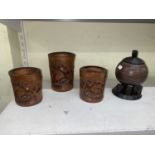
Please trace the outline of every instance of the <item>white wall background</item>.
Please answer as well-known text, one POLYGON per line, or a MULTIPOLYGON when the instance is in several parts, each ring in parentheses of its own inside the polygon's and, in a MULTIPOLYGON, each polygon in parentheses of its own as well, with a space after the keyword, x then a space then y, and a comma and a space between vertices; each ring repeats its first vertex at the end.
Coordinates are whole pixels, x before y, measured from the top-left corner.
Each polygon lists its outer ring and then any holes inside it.
POLYGON ((12 68, 13 66, 11 53, 9 41, 8 37, 7 28, 7 27, 1 24, 0 25, 0 112, 2 111, 9 101, 11 97, 10 98, 11 92, 10 94, 11 90, 11 86, 10 81, 8 74, 8 70, 12 68))
POLYGON ((145 60, 149 68, 149 75, 148 79, 146 83, 148 85, 150 80, 155 82, 155 33, 155 24, 133 23, 102 23, 80 22, 53 22, 26 21, 24 24, 25 33, 28 52, 29 65, 39 67, 43 70, 44 79, 49 80, 50 76, 49 77, 48 59, 47 55, 51 52, 56 51, 68 51, 76 53, 75 75, 75 79, 78 80, 79 78, 79 67, 86 65, 98 65, 107 68, 109 71, 109 82, 114 80, 116 83, 114 71, 116 66, 121 59, 125 57, 130 55, 133 49, 137 49, 140 51, 139 56, 145 60))
POLYGON ((9 70, 15 67, 23 66, 22 65, 21 56, 19 46, 18 37, 18 33, 2 24, 0 24, 0 112, 2 112, 4 108, 5 108, 12 98, 13 97, 12 88, 10 80, 8 73, 9 70))

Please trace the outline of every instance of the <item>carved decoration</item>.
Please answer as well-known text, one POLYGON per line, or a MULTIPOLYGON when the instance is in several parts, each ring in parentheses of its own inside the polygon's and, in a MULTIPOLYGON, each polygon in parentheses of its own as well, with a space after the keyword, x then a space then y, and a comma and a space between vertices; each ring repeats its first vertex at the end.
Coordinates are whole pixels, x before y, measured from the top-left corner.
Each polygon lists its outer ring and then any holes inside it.
POLYGON ((17 68, 9 71, 9 74, 10 76, 13 89, 16 103, 21 106, 29 106, 37 104, 42 100, 42 74, 40 69, 32 67, 20 67, 22 68, 17 68))
POLYGON ((101 100, 103 96, 103 91, 104 83, 102 81, 88 80, 81 80, 80 85, 81 91, 80 95, 81 93, 81 98, 90 102, 95 102, 101 100))
POLYGON ((72 85, 73 83, 73 68, 66 66, 62 64, 57 64, 59 65, 53 65, 51 68, 51 72, 52 80, 54 87, 58 88, 63 87, 66 85, 72 85))
POLYGON ((51 83, 52 89, 59 92, 63 92, 71 90, 73 88, 74 68, 75 54, 73 53, 61 51, 60 52, 56 52, 50 53, 48 55, 49 61, 49 65, 51 77, 51 83))
POLYGON ((42 88, 41 83, 34 82, 30 83, 31 82, 16 81, 16 82, 14 81, 13 83, 14 93, 16 97, 16 101, 19 103, 21 103, 27 105, 31 102, 38 100, 38 98, 40 98, 42 88))

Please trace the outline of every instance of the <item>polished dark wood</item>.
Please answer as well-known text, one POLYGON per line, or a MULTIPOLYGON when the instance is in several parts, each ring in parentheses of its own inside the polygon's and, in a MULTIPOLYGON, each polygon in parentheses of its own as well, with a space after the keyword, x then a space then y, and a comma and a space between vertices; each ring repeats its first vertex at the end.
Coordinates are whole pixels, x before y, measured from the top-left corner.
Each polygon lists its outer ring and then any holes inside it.
POLYGON ((133 56, 124 58, 117 66, 115 72, 116 77, 117 79, 120 83, 115 86, 112 90, 113 94, 123 99, 132 100, 136 100, 141 98, 142 96, 142 92, 143 86, 140 85, 147 79, 148 73, 148 68, 144 61, 142 59, 138 58, 138 53, 137 49, 132 51, 132 55, 133 56))
POLYGON ((107 70, 104 68, 96 66, 86 66, 81 68, 80 69, 80 98, 85 101, 87 102, 94 103, 100 102, 103 99, 104 95, 104 90, 105 84, 107 77, 107 70))
POLYGON ((40 69, 32 67, 20 67, 22 68, 17 68, 9 71, 9 73, 11 80, 12 85, 15 98, 16 103, 21 106, 30 106, 40 103, 42 99, 42 74, 40 69))
POLYGON ((63 92, 71 90, 73 87, 74 72, 74 68, 75 54, 68 52, 54 52, 49 54, 48 55, 49 61, 49 65, 51 80, 51 85, 52 89, 59 92, 63 92))
POLYGON ((120 62, 116 68, 115 74, 118 81, 121 81, 119 82, 133 85, 139 85, 143 83, 146 79, 148 75, 148 70, 146 65, 145 64, 141 65, 135 65, 127 63, 122 61, 123 62, 120 62))

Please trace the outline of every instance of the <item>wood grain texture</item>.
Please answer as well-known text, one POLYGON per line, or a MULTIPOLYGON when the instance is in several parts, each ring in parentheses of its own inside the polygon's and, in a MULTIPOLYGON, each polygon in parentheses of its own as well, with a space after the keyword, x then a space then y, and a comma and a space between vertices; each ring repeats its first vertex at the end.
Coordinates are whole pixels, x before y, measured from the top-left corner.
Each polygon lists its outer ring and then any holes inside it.
POLYGON ((30 106, 34 105, 38 103, 42 100, 42 77, 41 70, 37 68, 27 67, 23 67, 21 68, 14 69, 10 71, 9 72, 9 73, 11 80, 14 93, 16 103, 21 106, 30 106))
POLYGON ((74 65, 75 55, 73 53, 65 52, 53 52, 55 53, 51 53, 48 55, 49 59, 49 66, 51 78, 51 86, 53 90, 60 92, 68 91, 72 89, 73 88, 74 70, 74 65))
POLYGON ((107 76, 107 70, 103 68, 95 66, 85 66, 80 69, 80 96, 82 100, 92 103, 96 103, 101 101, 103 98, 104 89, 107 76))

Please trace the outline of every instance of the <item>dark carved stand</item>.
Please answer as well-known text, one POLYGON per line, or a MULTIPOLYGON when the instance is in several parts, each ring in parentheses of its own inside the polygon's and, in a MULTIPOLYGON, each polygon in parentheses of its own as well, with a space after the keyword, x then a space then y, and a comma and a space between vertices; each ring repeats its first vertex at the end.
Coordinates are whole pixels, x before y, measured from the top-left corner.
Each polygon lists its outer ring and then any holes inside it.
POLYGON ((141 85, 132 85, 121 83, 123 84, 117 84, 116 87, 115 86, 112 90, 113 94, 120 98, 130 100, 136 100, 142 97, 141 93, 143 88, 141 85))

